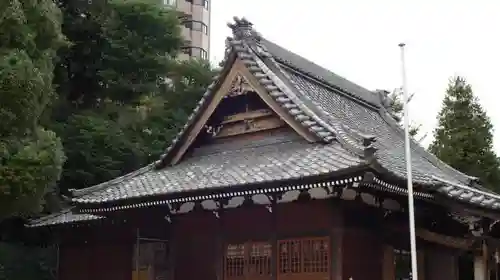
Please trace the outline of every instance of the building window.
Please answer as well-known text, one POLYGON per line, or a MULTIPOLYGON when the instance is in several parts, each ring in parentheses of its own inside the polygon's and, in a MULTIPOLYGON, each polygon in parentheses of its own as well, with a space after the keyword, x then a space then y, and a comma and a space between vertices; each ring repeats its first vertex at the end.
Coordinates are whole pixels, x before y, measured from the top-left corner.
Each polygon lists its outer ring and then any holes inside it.
POLYGON ((195 22, 192 22, 192 30, 198 31, 202 31, 202 27, 203 23, 197 21, 193 21, 195 22))
POLYGON ((209 0, 202 0, 202 3, 205 9, 208 10, 209 8, 209 0))
POLYGON ((200 55, 201 59, 206 60, 208 60, 208 55, 207 51, 206 51, 202 49, 200 49, 200 55))
POLYGON ((316 279, 328 279, 329 275, 329 267, 330 260, 329 245, 329 241, 328 237, 322 237, 318 238, 305 238, 279 241, 278 248, 279 257, 278 262, 278 278, 285 280, 288 279, 294 279, 301 274, 311 276, 316 279))
POLYGON ((204 60, 208 60, 208 53, 203 48, 191 46, 186 46, 181 49, 182 53, 189 55, 191 57, 196 57, 200 58, 204 60))
POLYGON ((232 244, 228 244, 225 250, 224 271, 225 279, 229 280, 234 279, 239 279, 243 278, 252 279, 256 277, 260 279, 265 278, 271 278, 271 261, 272 253, 271 244, 267 242, 246 242, 248 243, 232 244))
POLYGON ((182 23, 185 27, 189 29, 193 29, 193 21, 189 20, 187 20, 182 23))
POLYGON ((172 6, 176 6, 176 0, 163 0, 164 5, 172 6))
POLYGON ((194 21, 190 19, 186 19, 182 21, 182 24, 187 28, 196 31, 200 31, 204 33, 204 34, 208 34, 208 26, 202 22, 198 21, 194 21))

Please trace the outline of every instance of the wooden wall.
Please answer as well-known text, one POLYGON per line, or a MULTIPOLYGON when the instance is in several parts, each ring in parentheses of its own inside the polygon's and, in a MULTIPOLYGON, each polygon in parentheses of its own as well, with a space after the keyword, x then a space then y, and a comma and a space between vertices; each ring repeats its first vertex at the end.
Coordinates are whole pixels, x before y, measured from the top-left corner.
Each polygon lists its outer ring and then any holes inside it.
MULTIPOLYGON (((171 240, 172 254, 169 260, 174 268, 170 274, 176 279, 223 280, 222 268, 224 245, 252 241, 265 241, 276 244, 277 240, 305 237, 330 237, 331 249, 331 257, 330 280, 347 280, 350 276, 354 280, 395 280, 383 273, 384 268, 391 265, 384 262, 387 248, 381 224, 375 209, 366 207, 347 207, 343 201, 318 200, 278 204, 271 213, 265 206, 251 205, 233 209, 226 209, 219 214, 219 219, 210 211, 196 211, 174 216, 171 224, 157 220, 148 220, 153 226, 148 229, 157 238, 165 237, 171 240), (170 235, 168 230, 164 226, 171 226, 170 235)), ((77 228, 66 231, 64 240, 60 248, 59 280, 126 280, 132 278, 132 265, 135 228, 131 226, 108 226, 83 229, 77 228)), ((457 261, 455 252, 438 247, 425 248, 425 273, 421 273, 421 278, 426 280, 457 279, 457 261)))
POLYGON ((131 278, 133 245, 133 231, 129 228, 124 226, 98 225, 97 226, 66 228, 61 231, 61 242, 59 246, 59 280, 126 280, 131 278))
POLYGON ((132 244, 123 242, 104 242, 91 240, 86 243, 82 242, 76 243, 74 242, 61 244, 59 251, 59 280, 119 280, 130 279, 132 268, 132 253, 133 248, 132 244))
POLYGON ((280 204, 271 213, 265 206, 249 206, 222 211, 218 220, 211 212, 199 212, 182 215, 175 218, 174 237, 175 241, 175 279, 199 279, 218 280, 221 276, 222 268, 221 263, 224 243, 236 243, 248 241, 265 241, 272 242, 273 238, 282 239, 305 236, 330 236, 333 228, 334 220, 331 203, 325 200, 320 201, 299 202, 280 204), (195 264, 197 269, 192 269, 195 264))
POLYGON ((217 218, 210 212, 203 212, 199 211, 175 217, 174 219, 172 240, 175 240, 173 246, 174 271, 175 279, 197 279, 216 280, 216 267, 214 263, 217 248, 216 243, 216 237, 218 233, 217 218))
POLYGON ((384 248, 382 238, 378 228, 380 227, 376 209, 371 208, 360 205, 344 205, 344 230, 342 246, 343 250, 342 259, 342 265, 343 279, 349 279, 350 276, 355 280, 382 280, 382 274, 384 255, 384 248))
POLYGON ((440 280, 444 279, 451 280, 458 280, 458 259, 457 252, 441 247, 430 247, 425 250, 425 268, 425 280, 440 280))

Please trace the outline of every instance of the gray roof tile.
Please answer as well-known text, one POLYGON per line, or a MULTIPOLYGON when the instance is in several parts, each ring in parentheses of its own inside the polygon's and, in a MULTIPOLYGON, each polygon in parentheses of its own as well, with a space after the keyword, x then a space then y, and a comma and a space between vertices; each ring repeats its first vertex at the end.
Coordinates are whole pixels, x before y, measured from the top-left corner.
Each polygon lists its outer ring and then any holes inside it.
POLYGON ((377 95, 371 91, 356 84, 300 56, 262 37, 262 42, 267 49, 276 60, 280 62, 284 62, 288 65, 305 73, 321 80, 339 89, 340 89, 353 96, 372 105, 379 106, 380 104, 380 100, 377 95))
MULTIPOLYGON (((295 85, 309 97, 314 102, 321 105, 321 108, 327 113, 326 118, 331 122, 340 122, 351 128, 362 132, 368 134, 374 135, 376 139, 375 146, 378 149, 376 153, 377 158, 384 167, 402 177, 406 177, 406 170, 404 156, 404 139, 399 130, 389 123, 387 119, 382 116, 381 112, 355 102, 333 90, 314 82, 303 75, 291 70, 282 67, 283 71, 293 80, 295 85)), ((424 157, 416 145, 413 145, 412 161, 415 173, 414 180, 420 183, 429 183, 433 180, 431 175, 439 175, 457 183, 467 183, 467 177, 460 173, 454 170, 443 170, 433 164, 424 157)))
POLYGON ((363 163, 362 159, 346 150, 337 142, 329 144, 311 144, 294 136, 285 137, 281 134, 259 141, 253 141, 251 145, 244 142, 225 145, 223 150, 218 145, 201 147, 190 156, 177 165, 159 170, 151 170, 142 174, 111 185, 104 189, 79 196, 74 201, 86 203, 95 203, 147 196, 176 193, 186 191, 262 183, 279 180, 286 180, 309 176, 326 174, 347 168, 357 166, 363 163), (276 140, 271 142, 270 138, 276 140))
POLYGON ((67 209, 60 212, 42 217, 38 219, 31 220, 26 226, 29 227, 39 227, 56 225, 80 222, 84 222, 89 221, 103 219, 104 217, 89 214, 85 214, 73 213, 71 209, 67 209))

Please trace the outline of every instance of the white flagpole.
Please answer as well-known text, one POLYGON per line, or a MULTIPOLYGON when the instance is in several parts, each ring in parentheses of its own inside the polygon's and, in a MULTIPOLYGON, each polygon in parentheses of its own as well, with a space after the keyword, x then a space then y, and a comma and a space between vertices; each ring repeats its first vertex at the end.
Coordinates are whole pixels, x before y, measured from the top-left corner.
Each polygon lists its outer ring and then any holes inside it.
POLYGON ((418 280, 417 257, 416 241, 415 226, 415 215, 413 193, 412 173, 411 156, 410 144, 409 123, 409 115, 408 102, 409 100, 407 88, 406 72, 405 57, 405 44, 400 42, 399 46, 401 50, 402 83, 404 115, 405 146, 405 154, 407 177, 408 201, 409 228, 410 232, 410 243, 412 280, 418 280))

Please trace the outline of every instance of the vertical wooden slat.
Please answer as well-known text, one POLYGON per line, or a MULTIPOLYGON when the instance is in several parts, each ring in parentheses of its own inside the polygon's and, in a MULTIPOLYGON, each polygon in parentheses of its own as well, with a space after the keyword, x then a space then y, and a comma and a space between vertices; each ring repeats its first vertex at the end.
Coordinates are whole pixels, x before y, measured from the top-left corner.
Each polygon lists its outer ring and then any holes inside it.
POLYGON ((139 228, 136 228, 136 233, 135 248, 135 279, 140 280, 140 235, 139 228))
POLYGON ((393 247, 389 245, 385 245, 384 247, 383 266, 383 280, 395 280, 394 258, 394 252, 393 247))
POLYGON ((279 256, 278 249, 278 242, 277 235, 278 225, 277 227, 278 222, 277 217, 278 217, 277 213, 278 209, 277 204, 277 196, 273 195, 272 203, 271 207, 272 211, 271 216, 272 214, 272 229, 271 244, 272 248, 271 257, 271 266, 272 278, 273 280, 277 280, 278 278, 278 260, 279 256))
POLYGON ((484 264, 482 256, 475 256, 474 259, 474 280, 487 280, 484 273, 485 270, 484 269, 485 264, 484 264))
POLYGON ((304 249, 307 244, 308 241, 306 240, 300 240, 299 242, 298 240, 298 245, 299 259, 300 265, 299 263, 299 268, 301 272, 305 272, 304 261, 304 249))
POLYGON ((418 280, 425 280, 425 270, 426 272, 425 265, 425 250, 422 249, 417 251, 417 256, 418 274, 418 280))
POLYGON ((224 266, 225 257, 224 250, 224 237, 222 236, 223 228, 223 211, 219 211, 219 217, 217 220, 217 224, 216 245, 214 263, 215 268, 215 272, 217 280, 223 280, 224 266))
POLYGON ((336 200, 331 200, 332 217, 331 221, 330 242, 330 269, 331 271, 330 276, 331 280, 342 280, 342 266, 343 258, 342 260, 343 237, 343 225, 344 227, 342 208, 338 204, 336 200))
POLYGON ((177 236, 173 218, 171 218, 170 229, 170 233, 168 251, 169 280, 175 280, 175 268, 176 252, 177 236))
POLYGON ((326 280, 330 278, 330 271, 329 267, 331 254, 329 254, 330 242, 328 235, 327 237, 319 237, 305 238, 281 240, 278 242, 280 250, 280 258, 278 280, 290 280, 317 279, 326 280), (285 252, 280 248, 286 248, 285 252), (305 262, 307 256, 308 263, 305 262), (286 265, 283 263, 286 259, 286 265))
POLYGON ((484 274, 485 278, 489 280, 490 279, 489 275, 488 262, 488 248, 485 241, 483 241, 482 246, 482 257, 484 268, 483 266, 484 274))
POLYGON ((335 276, 333 280, 339 280, 343 279, 343 261, 344 263, 343 251, 344 233, 344 229, 343 224, 342 226, 335 230, 334 234, 335 236, 336 245, 335 249, 335 253, 336 254, 332 255, 332 259, 335 258, 334 262, 336 271, 335 276))
POLYGON ((60 268, 60 242, 58 241, 55 246, 56 248, 56 269, 55 273, 56 275, 56 279, 60 279, 60 268))

